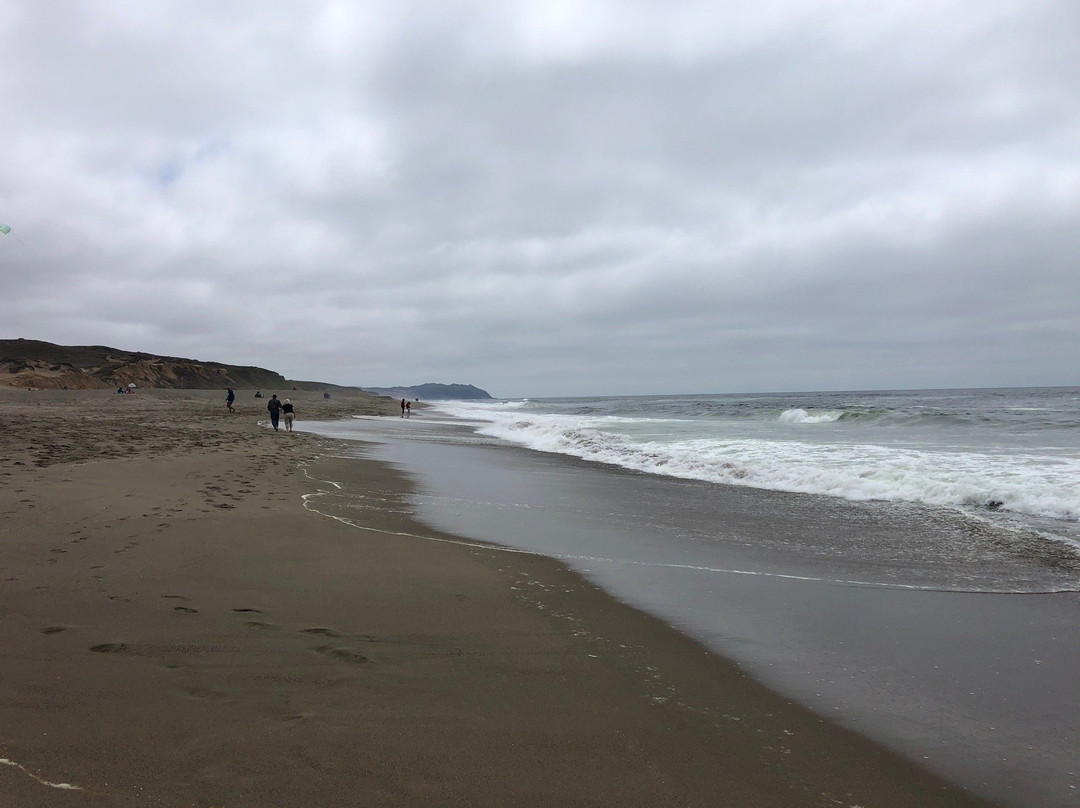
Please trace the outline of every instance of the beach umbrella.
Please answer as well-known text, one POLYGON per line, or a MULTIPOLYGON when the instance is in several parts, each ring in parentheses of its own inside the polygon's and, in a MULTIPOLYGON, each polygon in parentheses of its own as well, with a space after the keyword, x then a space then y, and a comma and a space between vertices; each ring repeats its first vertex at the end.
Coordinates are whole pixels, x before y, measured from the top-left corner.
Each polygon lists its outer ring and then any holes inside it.
POLYGON ((136 388, 137 385, 134 383, 129 383, 128 387, 131 388, 136 388))

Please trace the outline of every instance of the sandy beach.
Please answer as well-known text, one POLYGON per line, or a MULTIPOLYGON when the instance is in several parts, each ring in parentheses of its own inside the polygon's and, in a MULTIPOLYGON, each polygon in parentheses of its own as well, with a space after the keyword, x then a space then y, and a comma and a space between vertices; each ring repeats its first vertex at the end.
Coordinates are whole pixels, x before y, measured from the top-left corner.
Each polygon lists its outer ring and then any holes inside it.
MULTIPOLYGON (((362 806, 425 805, 964 806, 987 805, 898 756, 780 697, 663 623, 616 601, 554 560, 469 546, 418 522, 404 502, 410 481, 383 463, 336 460, 337 442, 309 434, 274 432, 265 427, 265 401, 238 390, 237 415, 225 412, 224 391, 26 392, 0 390, 0 806, 362 806), (329 481, 363 492, 364 507, 346 523, 305 509, 304 499, 329 481)), ((395 401, 280 391, 294 399, 299 420, 397 412, 395 401)))

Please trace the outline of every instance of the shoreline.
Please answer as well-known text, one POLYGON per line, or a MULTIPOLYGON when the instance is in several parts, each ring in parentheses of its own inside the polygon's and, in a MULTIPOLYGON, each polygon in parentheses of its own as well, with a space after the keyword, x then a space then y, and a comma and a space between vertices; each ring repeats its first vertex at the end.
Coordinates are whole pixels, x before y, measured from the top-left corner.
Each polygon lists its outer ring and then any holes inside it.
POLYGON ((538 552, 563 561, 614 596, 672 625, 778 692, 980 794, 1016 807, 1061 805, 1076 792, 1074 678, 1080 659, 1075 593, 1036 595, 930 588, 920 589, 857 583, 874 570, 858 566, 866 556, 848 555, 849 568, 814 562, 815 547, 890 542, 903 546, 970 526, 946 514, 911 511, 796 494, 675 480, 483 440, 451 422, 395 426, 366 419, 307 427, 328 436, 348 436, 372 441, 375 455, 416 478, 419 488, 411 500, 422 520, 452 534, 538 552))
MULTIPOLYGON (((457 540, 419 524, 405 501, 410 481, 383 462, 334 459, 342 442, 302 433, 276 434, 258 425, 262 413, 224 414, 224 391, 139 391, 137 407, 112 407, 103 395, 60 390, 41 406, 0 393, 0 411, 10 427, 0 440, 1 593, 0 728, 0 798, 62 806, 533 804, 628 805, 988 805, 883 748, 788 701, 664 623, 617 601, 554 559, 394 535, 409 532, 457 540), (373 529, 362 531, 305 509, 302 496, 334 489, 317 480, 333 479, 359 497, 349 517, 373 529)), ((302 421, 321 403, 293 394, 302 421)))

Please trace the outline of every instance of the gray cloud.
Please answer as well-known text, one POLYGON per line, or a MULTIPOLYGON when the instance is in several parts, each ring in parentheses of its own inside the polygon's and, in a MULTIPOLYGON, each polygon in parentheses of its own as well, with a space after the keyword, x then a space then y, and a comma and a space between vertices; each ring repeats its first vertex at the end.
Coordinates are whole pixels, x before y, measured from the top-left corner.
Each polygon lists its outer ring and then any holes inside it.
POLYGON ((866 4, 850 2, 685 3, 400 3, 0 2, 0 121, 8 156, 0 165, 0 214, 24 241, 0 240, 0 318, 6 335, 91 343, 271 367, 292 377, 364 384, 469 381, 503 395, 521 395, 1075 383, 1080 335, 1080 14, 1069 0, 866 4))

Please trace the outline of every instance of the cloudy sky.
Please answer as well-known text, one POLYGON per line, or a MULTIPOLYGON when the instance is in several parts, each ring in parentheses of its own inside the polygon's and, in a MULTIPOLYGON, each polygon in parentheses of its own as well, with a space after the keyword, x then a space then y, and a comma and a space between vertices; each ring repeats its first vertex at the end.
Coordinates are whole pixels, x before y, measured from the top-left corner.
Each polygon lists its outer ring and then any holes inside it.
POLYGON ((518 0, 346 2, 175 0, 0 0, 0 218, 14 229, 0 240, 0 337, 110 346, 276 369, 291 378, 366 385, 471 382, 499 396, 519 396, 1077 384, 1080 377, 1080 4, 1073 0, 618 0, 518 0))

